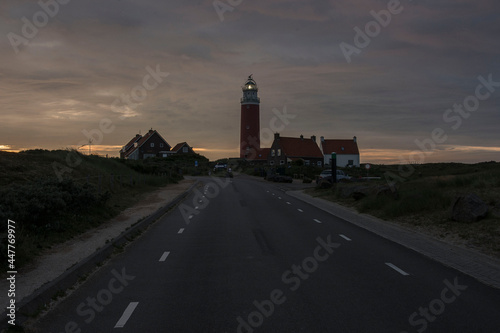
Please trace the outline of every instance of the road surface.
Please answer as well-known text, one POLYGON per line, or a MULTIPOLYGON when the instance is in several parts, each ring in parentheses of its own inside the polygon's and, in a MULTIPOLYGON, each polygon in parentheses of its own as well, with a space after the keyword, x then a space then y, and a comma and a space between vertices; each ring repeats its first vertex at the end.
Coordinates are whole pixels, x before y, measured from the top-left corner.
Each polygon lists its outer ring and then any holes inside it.
POLYGON ((232 179, 201 177, 203 184, 186 199, 183 204, 163 217, 144 234, 106 264, 86 282, 34 325, 40 332, 329 332, 500 332, 500 291, 482 284, 463 274, 424 257, 290 196, 276 184, 241 176, 232 179))

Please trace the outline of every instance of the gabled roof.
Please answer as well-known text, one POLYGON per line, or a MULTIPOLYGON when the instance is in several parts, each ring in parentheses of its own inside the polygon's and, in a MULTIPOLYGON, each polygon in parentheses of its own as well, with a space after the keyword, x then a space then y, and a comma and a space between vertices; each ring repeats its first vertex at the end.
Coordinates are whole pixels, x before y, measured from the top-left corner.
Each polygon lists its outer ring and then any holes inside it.
POLYGON ((330 154, 334 152, 339 155, 345 154, 354 155, 359 155, 359 152, 357 144, 353 139, 348 139, 346 140, 340 139, 339 140, 335 139, 325 140, 321 142, 322 148, 324 154, 330 154))
POLYGON ((141 137, 139 141, 137 141, 137 146, 134 145, 133 149, 130 149, 130 150, 126 152, 125 157, 127 157, 129 156, 136 150, 146 143, 155 133, 164 141, 167 146, 167 151, 171 147, 156 130, 152 130, 151 128, 145 135, 141 137))
POLYGON ((181 142, 183 143, 179 143, 174 146, 175 147, 170 150, 176 152, 180 149, 185 145, 187 145, 190 149, 191 147, 185 142, 181 142))
POLYGON ((126 152, 128 150, 132 147, 133 147, 134 143, 141 139, 142 137, 143 136, 139 134, 135 134, 137 135, 129 141, 122 149, 122 152, 126 152))
POLYGON ((284 155, 288 157, 302 157, 319 158, 323 158, 323 154, 315 141, 310 138, 301 138, 283 137, 279 137, 279 142, 284 155))
POLYGON ((261 149, 257 151, 257 157, 253 159, 258 160, 267 160, 268 156, 270 152, 271 148, 261 148, 261 149))

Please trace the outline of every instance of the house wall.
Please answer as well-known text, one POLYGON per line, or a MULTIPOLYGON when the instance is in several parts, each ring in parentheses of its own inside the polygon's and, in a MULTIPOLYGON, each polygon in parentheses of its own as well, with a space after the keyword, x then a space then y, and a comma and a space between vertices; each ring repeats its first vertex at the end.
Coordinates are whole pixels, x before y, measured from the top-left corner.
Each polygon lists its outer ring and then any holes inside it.
POLYGON ((169 149, 168 144, 163 141, 160 136, 156 133, 155 133, 138 149, 139 151, 139 158, 142 159, 150 157, 159 156, 160 151, 165 151, 169 149), (153 147, 151 147, 152 142, 153 143, 153 147), (163 144, 163 146, 160 145, 163 144))
POLYGON ((284 154, 280 144, 279 140, 274 140, 269 153, 267 161, 269 165, 275 166, 286 165, 287 163, 287 158, 284 154))
MULTIPOLYGON (((349 164, 349 160, 353 160, 353 166, 359 167, 360 165, 360 157, 359 155, 351 154, 337 154, 336 159, 337 157, 337 166, 341 167, 345 167, 349 164)), ((331 165, 331 154, 324 154, 324 164, 327 165, 331 165)))

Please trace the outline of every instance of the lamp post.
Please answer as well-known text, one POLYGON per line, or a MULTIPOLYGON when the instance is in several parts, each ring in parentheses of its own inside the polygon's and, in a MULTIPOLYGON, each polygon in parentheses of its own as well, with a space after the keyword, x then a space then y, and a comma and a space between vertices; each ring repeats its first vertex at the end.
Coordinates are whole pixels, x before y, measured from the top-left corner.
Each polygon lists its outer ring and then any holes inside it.
POLYGON ((336 175, 337 165, 336 154, 337 153, 333 152, 331 154, 331 159, 332 175, 332 179, 333 183, 336 183, 337 181, 336 175))

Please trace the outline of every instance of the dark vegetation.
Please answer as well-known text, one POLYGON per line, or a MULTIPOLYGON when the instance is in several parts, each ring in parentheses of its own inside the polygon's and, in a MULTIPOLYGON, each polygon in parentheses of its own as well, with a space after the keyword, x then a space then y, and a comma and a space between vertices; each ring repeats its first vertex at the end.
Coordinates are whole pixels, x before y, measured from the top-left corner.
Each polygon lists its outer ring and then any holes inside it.
MULTIPOLYGON (((382 180, 372 180, 365 182, 356 181, 339 183, 329 189, 316 189, 310 190, 310 194, 356 208, 360 212, 370 214, 434 236, 438 238, 479 250, 488 254, 500 257, 500 198, 500 163, 492 162, 486 162, 475 164, 444 163, 404 166, 397 166, 373 165, 369 172, 369 176, 380 176, 382 180), (451 220, 451 213, 452 205, 457 197, 467 193, 474 193, 482 199, 490 207, 488 216, 483 220, 473 223, 462 223, 451 220), (357 189, 365 194, 356 196, 345 195, 357 189), (395 191, 389 190, 388 181, 393 183, 395 191)), ((347 170, 351 176, 361 175, 366 176, 366 169, 361 168, 347 170)))
POLYGON ((6 256, 7 218, 16 222, 16 267, 18 268, 33 260, 41 252, 99 225, 113 217, 152 190, 180 180, 187 174, 195 174, 207 170, 208 160, 199 154, 178 155, 167 158, 153 158, 143 161, 121 160, 117 158, 105 158, 92 155, 83 155, 74 151, 64 150, 51 151, 45 150, 30 150, 17 153, 0 152, 0 238, 0 259, 3 265, 7 264, 6 256), (69 168, 67 161, 69 154, 72 162, 78 158, 82 161, 75 168, 69 168), (55 162, 59 171, 62 178, 58 178, 54 166, 55 162), (194 160, 198 161, 198 167, 194 167, 194 160))

